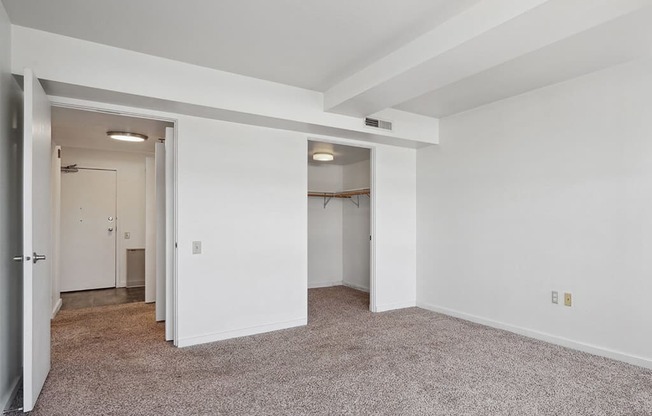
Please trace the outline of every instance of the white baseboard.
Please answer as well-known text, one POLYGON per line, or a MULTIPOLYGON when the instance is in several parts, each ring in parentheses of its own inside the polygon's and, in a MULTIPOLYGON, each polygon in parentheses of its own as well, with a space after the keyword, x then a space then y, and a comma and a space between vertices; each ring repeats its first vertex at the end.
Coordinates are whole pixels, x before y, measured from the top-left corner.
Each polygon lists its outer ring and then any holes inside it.
POLYGON ((339 286, 343 284, 344 283, 340 280, 341 281, 326 281, 318 282, 308 283, 308 287, 309 289, 320 288, 326 287, 339 286))
POLYGON ((417 306, 421 308, 491 327, 503 330, 553 344, 624 362, 646 368, 652 369, 652 359, 633 355, 573 340, 543 332, 504 323, 435 305, 425 302, 418 302, 417 306))
POLYGON ((342 281, 342 285, 353 289, 369 293, 369 291, 370 291, 368 287, 361 286, 356 284, 344 281, 343 283, 342 281))
POLYGON ((415 301, 409 301, 405 302, 401 302, 391 303, 376 305, 376 308, 374 312, 382 312, 401 309, 412 307, 415 307, 416 305, 415 301))
POLYGON ((60 310, 62 306, 62 300, 63 299, 59 298, 53 308, 51 318, 53 320, 60 310))
POLYGON ((288 321, 262 325, 227 331, 216 333, 198 336, 179 339, 177 343, 177 347, 185 347, 224 340, 274 331, 307 325, 307 317, 288 321))
POLYGON ((3 412, 9 409, 21 386, 22 382, 22 375, 18 375, 7 392, 2 392, 2 396, 0 398, 0 408, 3 412))

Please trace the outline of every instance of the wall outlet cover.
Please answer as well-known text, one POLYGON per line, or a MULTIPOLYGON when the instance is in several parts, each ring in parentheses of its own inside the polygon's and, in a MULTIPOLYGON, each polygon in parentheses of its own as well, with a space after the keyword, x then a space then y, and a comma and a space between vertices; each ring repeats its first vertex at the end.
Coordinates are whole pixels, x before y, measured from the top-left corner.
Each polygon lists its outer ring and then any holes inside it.
POLYGON ((556 291, 552 291, 552 293, 551 300, 553 304, 558 304, 558 292, 556 291))
POLYGON ((569 307, 572 306, 572 294, 570 293, 565 293, 564 296, 564 305, 569 307))
POLYGON ((201 245, 201 241, 193 241, 192 244, 192 253, 195 254, 201 254, 201 249, 202 251, 201 245))

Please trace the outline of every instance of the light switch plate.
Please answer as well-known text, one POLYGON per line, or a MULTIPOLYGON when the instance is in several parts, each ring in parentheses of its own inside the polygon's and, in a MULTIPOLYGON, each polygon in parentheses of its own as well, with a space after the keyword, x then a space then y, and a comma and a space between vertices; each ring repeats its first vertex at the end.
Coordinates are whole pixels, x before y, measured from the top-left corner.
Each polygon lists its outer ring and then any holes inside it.
POLYGON ((202 251, 201 245, 201 241, 193 241, 192 244, 192 253, 195 254, 201 254, 201 249, 202 251))
POLYGON ((130 239, 130 232, 125 232, 124 235, 124 239, 130 239))

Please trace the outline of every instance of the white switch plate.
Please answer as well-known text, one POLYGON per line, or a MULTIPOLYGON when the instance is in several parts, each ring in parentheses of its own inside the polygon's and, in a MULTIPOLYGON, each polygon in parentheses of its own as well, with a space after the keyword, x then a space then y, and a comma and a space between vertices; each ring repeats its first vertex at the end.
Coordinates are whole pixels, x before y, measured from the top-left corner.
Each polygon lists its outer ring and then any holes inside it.
POLYGON ((552 291, 552 303, 554 304, 558 304, 558 292, 556 291, 552 291))
POLYGON ((192 244, 192 253, 195 254, 201 254, 201 249, 202 251, 201 245, 201 241, 193 241, 192 244))
POLYGON ((124 234, 124 238, 126 239, 130 239, 130 232, 125 232, 124 234))

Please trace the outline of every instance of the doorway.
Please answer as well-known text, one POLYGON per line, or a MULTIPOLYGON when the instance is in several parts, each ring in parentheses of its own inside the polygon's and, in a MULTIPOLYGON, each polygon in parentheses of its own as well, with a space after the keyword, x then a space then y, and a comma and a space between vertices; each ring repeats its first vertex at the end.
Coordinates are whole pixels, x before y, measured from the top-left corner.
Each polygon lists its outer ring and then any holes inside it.
POLYGON ((371 236, 372 200, 371 150, 367 148, 310 140, 308 144, 308 289, 314 289, 339 286, 367 294, 366 304, 370 310, 373 299, 371 258, 372 246, 371 236))
MULTIPOLYGON (((66 107, 52 107, 52 139, 58 153, 58 161, 61 166, 59 176, 60 197, 54 196, 54 203, 60 206, 59 235, 54 237, 59 246, 58 270, 54 270, 53 277, 61 293, 62 309, 98 306, 139 301, 156 302, 156 228, 156 215, 164 216, 164 211, 159 213, 155 201, 157 181, 156 157, 165 158, 156 149, 165 141, 166 129, 174 126, 168 122, 66 107)), ((165 165, 159 160, 158 166, 165 165)))

